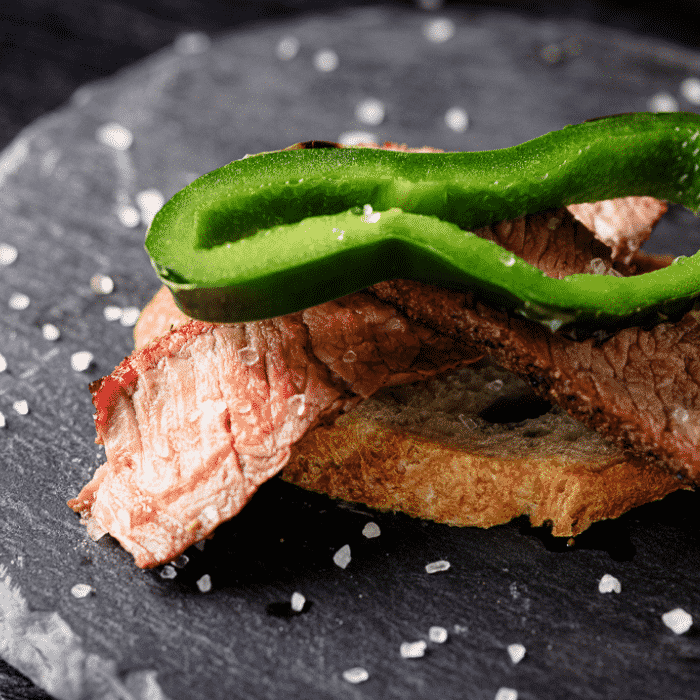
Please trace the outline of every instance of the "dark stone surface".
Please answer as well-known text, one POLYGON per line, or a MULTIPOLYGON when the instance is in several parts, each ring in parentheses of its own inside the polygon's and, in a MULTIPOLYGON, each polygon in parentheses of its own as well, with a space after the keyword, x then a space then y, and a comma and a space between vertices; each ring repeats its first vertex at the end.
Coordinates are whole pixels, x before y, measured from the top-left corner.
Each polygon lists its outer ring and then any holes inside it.
MULTIPOLYGON (((9 366, 0 376, 0 408, 8 422, 0 432, 0 560, 33 611, 55 612, 81 637, 83 649, 117 663, 119 679, 138 669, 155 669, 161 687, 170 698, 493 698, 501 685, 518 689, 520 699, 690 698, 696 691, 700 665, 698 626, 678 638, 661 624, 661 613, 681 606, 700 620, 698 495, 684 492, 592 528, 569 547, 520 521, 491 530, 457 529, 345 506, 277 481, 267 484, 240 515, 222 528, 171 581, 138 569, 111 538, 93 544, 66 505, 99 463, 87 383, 110 370, 131 348, 130 330, 102 317, 105 305, 142 306, 158 286, 142 248, 144 227, 125 228, 115 214, 118 205, 136 205, 138 193, 154 187, 168 197, 198 174, 245 154, 313 138, 336 140, 341 133, 361 128, 380 138, 461 150, 507 146, 575 121, 607 113, 645 109, 653 95, 667 91, 683 109, 698 111, 679 94, 680 80, 700 73, 700 51, 570 17, 544 17, 450 4, 432 16, 404 4, 314 13, 301 3, 275 6, 272 20, 251 14, 250 21, 224 32, 231 6, 189 3, 200 24, 187 24, 174 1, 145 11, 136 3, 102 4, 79 25, 71 11, 36 2, 21 51, 38 48, 39 26, 66 36, 66 47, 55 47, 56 105, 65 100, 76 36, 96 35, 80 57, 91 80, 118 67, 100 55, 113 49, 134 59, 163 46, 153 57, 79 91, 73 99, 25 129, 0 160, 0 242, 18 247, 18 261, 0 269, 0 349, 9 366), (430 644, 424 659, 401 659, 400 642, 421 639, 435 623, 451 632, 446 645, 430 644), (134 133, 132 148, 120 153, 95 141, 95 130, 114 120, 134 133), (171 43, 188 26, 218 33, 206 51, 189 55, 171 43), (353 108, 366 96, 383 99, 387 118, 375 128, 357 123, 353 108), (455 36, 440 44, 425 40, 424 23, 438 16, 454 21, 455 36), (468 110, 471 125, 463 134, 449 130, 442 117, 454 105, 468 110), (313 67, 313 54, 326 47, 338 52, 338 69, 324 74, 313 67), (281 62, 274 53, 278 40, 287 34, 301 41, 296 58, 281 62), (88 282, 99 271, 116 281, 112 295, 95 295, 88 282), (96 361, 86 374, 70 368, 72 352, 90 350, 96 361), (366 667, 371 679, 355 687, 342 679, 342 670, 359 665, 366 667), (621 579, 622 593, 601 595, 596 586, 605 572, 621 579), (349 543, 353 559, 345 571, 333 565, 332 554, 349 543), (505 650, 513 641, 525 644, 528 656, 513 667, 505 650), (300 615, 291 614, 287 604, 296 590, 309 601, 300 615), (450 570, 429 576, 423 566, 439 558, 451 561, 450 570), (29 308, 13 311, 7 304, 15 291, 30 296, 29 308), (90 583, 96 594, 79 600, 69 593, 74 583, 90 583), (43 340, 40 328, 49 321, 63 332, 58 342, 43 340), (371 518, 381 526, 382 536, 368 541, 360 532, 371 518), (202 595, 195 582, 209 573, 213 591, 202 595), (31 412, 18 416, 12 404, 26 398, 31 412), (542 58, 547 46, 560 48, 558 61, 542 58)), ((700 234, 695 220, 676 210, 656 235, 654 246, 677 254, 697 250, 700 234)), ((52 83, 28 72, 0 82, 9 95, 26 90, 25 117, 4 118, 6 133, 47 109, 44 95, 32 97, 31 85, 52 83)), ((0 661, 0 695, 4 698, 47 698, 45 694, 0 661)))

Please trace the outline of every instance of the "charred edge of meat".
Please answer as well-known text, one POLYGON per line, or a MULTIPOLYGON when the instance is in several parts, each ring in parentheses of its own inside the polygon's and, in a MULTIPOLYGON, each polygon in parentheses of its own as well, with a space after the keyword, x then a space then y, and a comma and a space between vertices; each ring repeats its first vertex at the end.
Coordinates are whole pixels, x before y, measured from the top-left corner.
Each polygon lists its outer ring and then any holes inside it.
POLYGON ((311 140, 309 141, 297 143, 284 149, 285 150, 293 150, 316 149, 343 148, 341 144, 334 142, 319 140, 311 140))

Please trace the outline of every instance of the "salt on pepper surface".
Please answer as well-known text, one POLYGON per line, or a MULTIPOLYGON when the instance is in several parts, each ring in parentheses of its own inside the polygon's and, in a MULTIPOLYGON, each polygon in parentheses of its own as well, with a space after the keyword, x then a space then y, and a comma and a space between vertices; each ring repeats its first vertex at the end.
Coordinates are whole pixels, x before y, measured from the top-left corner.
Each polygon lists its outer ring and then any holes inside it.
POLYGON ((600 579, 598 589, 600 593, 607 593, 614 592, 619 594, 621 591, 621 584, 619 580, 613 576, 607 573, 600 579))
POLYGON ((680 635, 685 633, 689 630, 693 623, 693 619, 691 615, 681 608, 677 608, 663 614, 662 619, 663 623, 676 634, 680 635))
POLYGON ((142 220, 149 226, 156 213, 161 209, 165 202, 164 196, 158 189, 152 188, 139 192, 136 196, 136 201, 141 213, 142 220))
POLYGON ((451 565, 448 561, 444 560, 439 560, 430 563, 425 566, 425 571, 430 574, 445 571, 449 569, 451 565))
POLYGON ((342 675, 345 681, 355 684, 367 681, 369 677, 368 671, 362 667, 354 667, 343 671, 342 675))
POLYGON ((333 560, 335 564, 341 568, 345 569, 351 561, 351 552, 350 547, 347 543, 337 551, 333 556, 333 560))

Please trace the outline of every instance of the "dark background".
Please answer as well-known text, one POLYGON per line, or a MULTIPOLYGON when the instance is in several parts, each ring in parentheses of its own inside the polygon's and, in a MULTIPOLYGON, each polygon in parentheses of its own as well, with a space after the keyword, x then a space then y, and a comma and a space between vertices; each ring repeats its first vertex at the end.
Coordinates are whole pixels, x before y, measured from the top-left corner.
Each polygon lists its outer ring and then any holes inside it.
MULTIPOLYGON (((350 6, 377 4, 369 2, 332 2, 323 0, 275 2, 241 0, 226 2, 219 0, 160 0, 153 2, 126 0, 107 2, 26 0, 20 4, 4 4, 0 12, 0 148, 4 148, 28 124, 67 101, 80 85, 105 77, 169 44, 182 32, 198 30, 213 36, 242 25, 321 11, 327 12, 350 6)), ((687 1, 639 3, 634 9, 611 2, 577 2, 569 7, 555 2, 502 2, 470 4, 513 10, 535 17, 572 17, 624 29, 649 37, 659 37, 695 48, 700 46, 698 27, 699 4, 687 1)), ((40 699, 49 697, 0 660, 0 700, 40 699)), ((383 4, 431 7, 452 7, 463 3, 401 2, 397 0, 383 4)))
MULTIPOLYGON (((200 30, 213 36, 234 26, 320 11, 331 11, 349 6, 372 5, 376 2, 342 2, 327 0, 289 0, 282 2, 259 0, 130 0, 57 2, 53 0, 25 0, 20 3, 3 3, 0 12, 0 147, 6 145, 25 126, 41 115, 66 101, 80 84, 104 77, 168 44, 183 31, 200 30)), ((698 27, 700 5, 689 0, 674 0, 661 3, 648 1, 631 4, 620 2, 583 2, 567 3, 538 0, 528 1, 500 0, 492 3, 469 3, 478 6, 517 10, 535 17, 573 17, 668 39, 690 46, 700 46, 698 27)), ((454 7, 464 3, 434 0, 395 0, 383 4, 426 7, 454 7)))

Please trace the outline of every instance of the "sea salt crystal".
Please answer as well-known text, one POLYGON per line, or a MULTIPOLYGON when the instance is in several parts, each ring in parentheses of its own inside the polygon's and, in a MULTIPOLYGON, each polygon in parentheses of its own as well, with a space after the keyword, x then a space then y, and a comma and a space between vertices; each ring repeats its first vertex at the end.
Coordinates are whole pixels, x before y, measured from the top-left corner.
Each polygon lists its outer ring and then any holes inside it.
POLYGON ((127 228, 134 228, 141 222, 141 216, 139 210, 133 206, 127 205, 122 205, 116 211, 117 217, 122 225, 127 228))
POLYGON ((446 628, 439 626, 431 626, 428 633, 429 640, 434 643, 438 643, 441 644, 446 642, 448 638, 448 632, 446 628))
POLYGON ((316 53, 313 58, 313 64, 316 69, 321 72, 331 72, 337 68, 339 63, 339 59, 337 54, 334 50, 326 49, 316 53))
POLYGON ((688 631, 692 625, 693 620, 691 615, 681 608, 677 608, 662 615, 662 620, 664 624, 676 634, 682 634, 688 631))
POLYGON ((92 364, 95 356, 89 351, 79 351, 71 354, 71 368, 77 372, 83 372, 88 370, 92 364))
POLYGON ((377 136, 372 133, 364 131, 349 131, 341 133, 338 137, 338 142, 343 145, 348 146, 352 146, 364 143, 377 143, 377 136))
POLYGON ((385 117, 385 107, 383 101, 373 98, 368 98, 357 104, 355 108, 355 117, 359 122, 373 126, 381 124, 385 117))
POLYGON ((600 579, 598 589, 600 593, 608 593, 612 592, 619 593, 621 592, 621 584, 619 580, 615 577, 607 573, 600 579))
POLYGON ((155 215, 162 207, 165 202, 165 198, 159 190, 153 188, 139 192, 136 196, 136 201, 141 213, 142 220, 149 226, 155 215))
POLYGON ((344 671, 342 675, 345 681, 350 683, 357 684, 365 681, 369 679, 369 674, 367 670, 361 667, 354 667, 344 671))
POLYGON ((469 125, 469 120, 468 113, 464 109, 457 107, 452 107, 445 112, 444 120, 447 127, 456 132, 459 133, 466 131, 469 125))
POLYGON ((298 592, 294 592, 291 597, 291 609, 295 612, 301 612, 303 609, 306 602, 305 598, 302 594, 298 592))
POLYGON ((455 25, 452 20, 445 18, 437 18, 426 23, 423 28, 423 35, 430 41, 436 43, 442 43, 452 38, 455 32, 455 25))
POLYGON ((114 282, 110 276, 99 273, 92 276, 90 282, 90 286, 93 292, 100 294, 110 294, 114 289, 114 282))
POLYGON ((497 692, 494 700, 517 700, 518 696, 517 690, 510 688, 505 687, 501 687, 497 692))
POLYGON ((122 309, 120 320, 120 324, 125 327, 131 327, 135 325, 137 321, 140 314, 140 311, 138 307, 130 306, 122 309))
POLYGON ((412 642, 403 642, 400 647, 400 653, 403 658, 419 658, 425 655, 427 643, 423 640, 412 642))
POLYGON ((690 77, 683 80, 680 85, 680 91, 683 97, 689 102, 696 105, 700 104, 700 80, 696 77, 690 77))
POLYGON ((177 571, 172 565, 168 564, 161 569, 160 573, 160 577, 164 579, 174 579, 177 575, 177 571))
POLYGON ((18 252, 17 248, 9 244, 4 244, 0 244, 0 265, 8 266, 14 263, 18 256, 18 252))
POLYGON ((6 420, 4 415, 1 411, 0 414, 0 428, 5 428, 6 426, 6 420))
POLYGON ((676 98, 668 93, 662 92, 651 97, 648 102, 648 107, 651 112, 676 112, 679 108, 676 98))
POLYGON ((27 415, 29 411, 29 407, 26 400, 18 400, 13 403, 13 407, 14 411, 20 415, 27 415))
POLYGON ((334 563, 341 568, 345 569, 351 561, 351 553, 350 546, 347 544, 342 547, 334 554, 333 559, 334 563))
POLYGON ((197 580, 197 586, 201 593, 205 593, 210 591, 212 587, 211 576, 205 573, 201 578, 197 580))
POLYGON ((362 531, 362 535, 367 538, 375 538, 380 536, 381 532, 379 527, 376 523, 372 521, 367 523, 364 527, 362 531))
POLYGON ((44 323, 41 328, 42 336, 45 340, 51 341, 55 341, 59 339, 61 334, 59 328, 53 324, 49 323, 44 323))
POLYGON ((513 664, 519 663, 524 657, 526 653, 526 649, 524 645, 517 643, 513 643, 515 644, 511 644, 507 647, 507 651, 513 664))
POLYGON ((79 599, 84 598, 95 592, 95 589, 91 586, 87 584, 76 584, 71 588, 71 592, 72 596, 79 599))
POLYGON ((99 127, 96 132, 96 137, 97 141, 116 150, 125 151, 133 144, 133 134, 129 129, 116 122, 109 122, 99 127))
POLYGON ((278 43, 275 50, 278 59, 286 61, 292 59, 297 55, 300 48, 300 41, 295 37, 290 35, 282 38, 278 43))
POLYGON ((0 373, 1 373, 7 370, 7 362, 5 357, 1 354, 0 355, 0 373))
POLYGON ((30 299, 27 295, 22 293, 16 292, 11 295, 8 304, 11 309, 16 310, 25 310, 30 304, 30 299))
POLYGON ((430 574, 445 571, 450 568, 450 562, 443 560, 439 560, 430 563, 425 566, 425 571, 430 574))
POLYGON ((175 567, 178 568, 184 568, 189 562, 189 558, 186 554, 182 554, 170 563, 175 567))
POLYGON ((120 320, 122 317, 122 310, 119 306, 109 305, 103 309, 103 315, 106 320, 110 322, 120 320))

